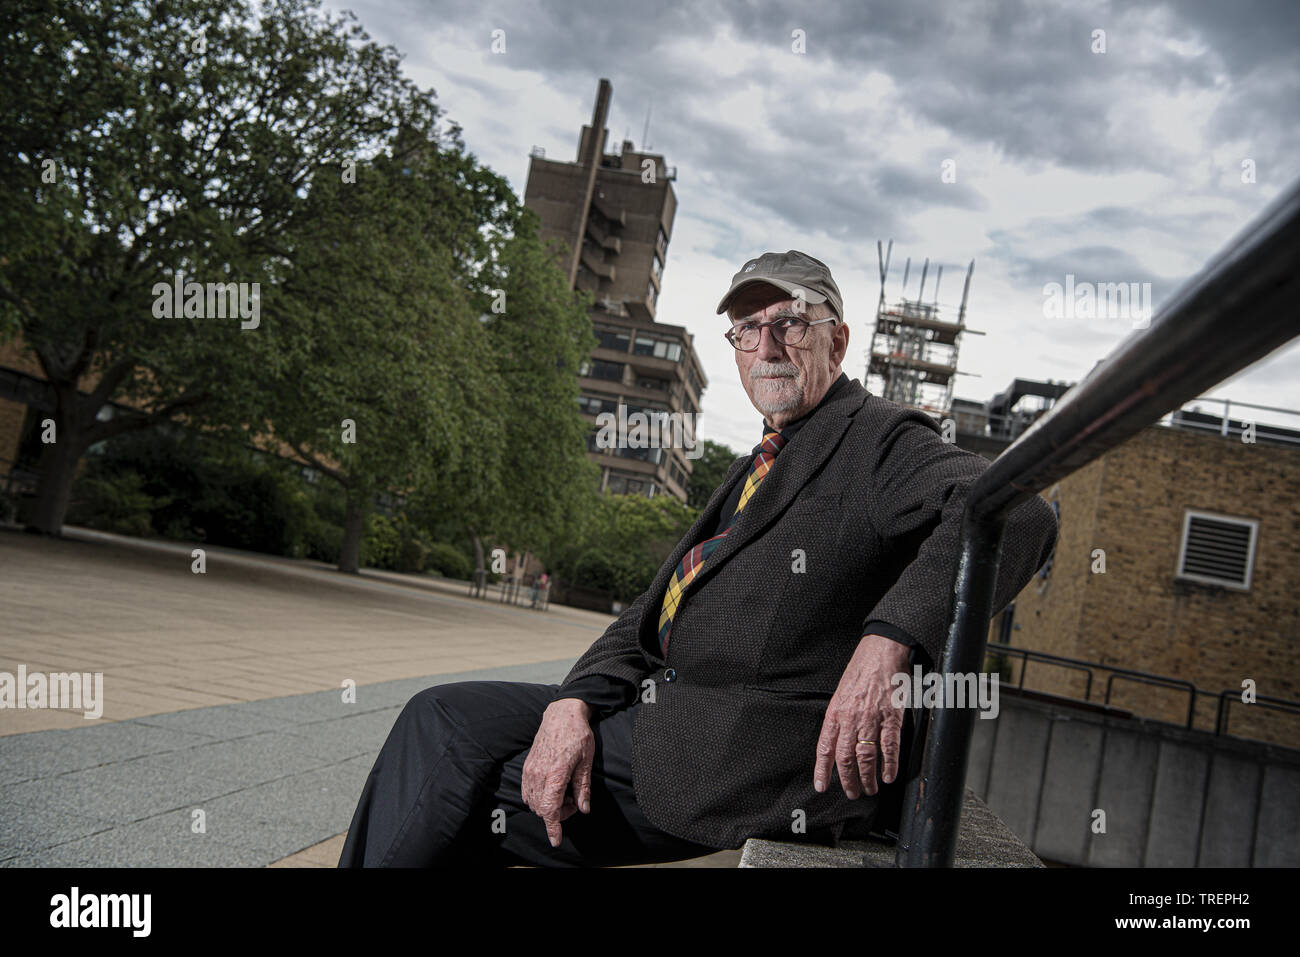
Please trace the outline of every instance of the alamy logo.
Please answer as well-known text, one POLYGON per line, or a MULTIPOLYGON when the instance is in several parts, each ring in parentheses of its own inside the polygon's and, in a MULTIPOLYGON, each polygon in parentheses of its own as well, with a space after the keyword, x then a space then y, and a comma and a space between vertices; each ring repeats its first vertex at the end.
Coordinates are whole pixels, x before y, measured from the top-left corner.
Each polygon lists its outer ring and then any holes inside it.
POLYGON ((240 328, 245 330, 257 328, 260 323, 260 283, 232 282, 225 283, 211 282, 205 284, 194 281, 186 282, 182 272, 174 274, 173 283, 159 282, 151 288, 154 296, 153 315, 157 318, 241 318, 240 328))
POLYGON ((56 673, 28 672, 25 665, 19 665, 16 674, 0 670, 0 708, 29 709, 57 709, 84 710, 84 716, 87 720, 101 718, 103 711, 103 673, 56 673))
POLYGON ((700 413, 669 412, 663 411, 648 413, 638 411, 628 414, 626 405, 620 404, 617 408, 617 415, 612 412, 601 412, 595 417, 599 427, 595 440, 597 448, 654 449, 683 448, 687 459, 694 460, 703 454, 703 446, 696 438, 697 418, 700 413))
POLYGON ((1130 320, 1134 329, 1149 327, 1151 313, 1151 282, 1109 283, 1076 282, 1073 274, 1067 274, 1065 283, 1049 282, 1043 286, 1043 310, 1045 318, 1115 319, 1130 320))
POLYGON ((148 937, 151 930, 151 895, 147 893, 82 895, 77 886, 73 886, 69 894, 56 894, 51 899, 50 926, 56 928, 131 928, 135 937, 148 937))
POLYGON ((891 683, 894 687, 891 701, 895 708, 979 708, 981 719, 995 719, 999 712, 998 691, 1000 677, 999 673, 942 673, 934 671, 924 674, 921 665, 915 665, 911 675, 901 671, 892 676, 891 683))

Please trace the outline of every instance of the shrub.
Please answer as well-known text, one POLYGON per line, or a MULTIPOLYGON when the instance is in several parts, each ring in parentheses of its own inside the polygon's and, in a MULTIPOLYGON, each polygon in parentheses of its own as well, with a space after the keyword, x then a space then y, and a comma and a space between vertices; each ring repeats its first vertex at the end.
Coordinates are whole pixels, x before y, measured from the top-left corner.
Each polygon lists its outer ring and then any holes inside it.
POLYGON ((365 567, 386 570, 396 570, 401 544, 401 537, 395 522, 388 516, 381 513, 373 512, 367 516, 360 549, 360 564, 365 567))
POLYGON ((582 554, 575 563, 573 573, 574 583, 582 587, 614 593, 618 591, 620 574, 616 563, 604 550, 590 549, 582 554))
POLYGON ((314 513, 304 533, 303 546, 303 557, 331 564, 336 564, 340 561, 343 530, 341 526, 324 520, 314 513))
MULTIPOLYGON (((273 457, 244 448, 226 446, 217 441, 168 426, 114 437, 89 455, 78 489, 79 506, 68 520, 104 527, 106 522, 135 534, 154 534, 289 556, 302 555, 316 520, 315 504, 320 495, 301 480, 297 468, 273 457), (125 500, 114 504, 112 487, 124 495, 133 488, 151 499, 148 525, 121 515, 125 500)), ((138 499, 132 507, 139 511, 144 501, 138 499)))
POLYGON ((209 487, 207 495, 196 504, 191 520, 204 529, 206 542, 272 554, 295 556, 301 552, 301 541, 310 522, 311 506, 306 492, 297 478, 269 463, 245 460, 234 464, 209 487))
POLYGON ((429 552, 429 545, 419 534, 405 536, 400 539, 396 563, 396 570, 405 573, 420 573, 426 570, 429 552))
POLYGON ((151 520, 154 509, 165 502, 157 500, 144 490, 144 480, 136 471, 124 471, 109 475, 90 475, 78 480, 68 516, 68 522, 126 535, 143 536, 151 534, 153 530, 151 520))
POLYGON ((435 542, 428 547, 427 568, 437 571, 446 577, 465 581, 470 580, 473 569, 473 561, 456 546, 447 543, 435 542))

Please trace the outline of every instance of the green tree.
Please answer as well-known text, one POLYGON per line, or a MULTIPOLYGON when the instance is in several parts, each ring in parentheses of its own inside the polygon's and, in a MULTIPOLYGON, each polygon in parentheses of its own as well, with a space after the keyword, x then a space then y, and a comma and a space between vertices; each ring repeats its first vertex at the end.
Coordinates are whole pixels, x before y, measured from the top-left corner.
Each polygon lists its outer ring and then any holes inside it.
POLYGON ((629 494, 597 496, 586 519, 574 538, 547 555, 558 574, 572 585, 610 589, 619 600, 630 601, 648 588, 659 568, 699 515, 699 510, 684 505, 672 496, 662 495, 651 498, 629 494))
MULTIPOLYGON (((493 345, 496 369, 512 409, 505 422, 503 471, 463 501, 464 513, 476 538, 486 535, 509 542, 516 550, 542 552, 552 544, 571 538, 596 497, 599 469, 585 457, 588 428, 579 411, 577 369, 596 343, 588 314, 589 294, 573 291, 539 236, 540 222, 535 212, 512 202, 505 211, 511 237, 502 245, 499 256, 483 270, 484 324, 493 345)), ((483 568, 481 549, 476 549, 477 568, 483 568)))
MULTIPOLYGON (((174 419, 236 435, 263 410, 264 331, 277 322, 277 284, 292 274, 294 259, 310 248, 308 217, 326 205, 309 199, 320 179, 338 179, 346 165, 372 156, 402 128, 431 129, 438 107, 402 75, 397 51, 371 43, 351 14, 329 15, 311 0, 17 0, 0 11, 0 54, 7 76, 0 90, 0 331, 17 332, 35 355, 55 395, 55 441, 45 447, 33 528, 56 535, 63 523, 75 468, 87 447, 113 435, 174 419), (200 282, 260 283, 263 293, 259 328, 243 328, 239 318, 158 318, 156 286, 179 275, 200 282), (134 407, 103 419, 110 400, 134 407)), ((347 316, 339 321, 366 325, 368 317, 347 316)))
POLYGON ((339 566, 342 571, 357 572, 366 511, 377 491, 420 496, 444 508, 455 508, 467 489, 477 489, 501 474, 507 406, 488 334, 477 317, 474 294, 462 275, 480 252, 456 243, 456 236, 480 236, 477 209, 464 185, 465 157, 457 134, 444 147, 433 128, 406 127, 396 139, 392 153, 357 168, 354 177, 322 180, 312 192, 306 230, 290 229, 285 239, 295 258, 281 285, 282 309, 265 338, 266 407, 259 426, 346 490, 347 504, 339 566))
POLYGON ((694 461, 687 488, 687 504, 698 509, 703 509, 714 492, 722 482, 729 468, 739 455, 728 447, 710 440, 705 440, 703 454, 694 461))

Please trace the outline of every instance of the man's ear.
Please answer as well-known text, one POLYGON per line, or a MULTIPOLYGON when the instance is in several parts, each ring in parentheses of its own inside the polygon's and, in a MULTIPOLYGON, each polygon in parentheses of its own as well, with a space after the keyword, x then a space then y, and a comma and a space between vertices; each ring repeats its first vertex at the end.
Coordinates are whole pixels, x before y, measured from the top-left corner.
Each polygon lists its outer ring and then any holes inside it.
POLYGON ((849 330, 847 325, 842 319, 834 324, 831 352, 830 356, 832 367, 837 368, 841 365, 847 353, 849 338, 849 330))

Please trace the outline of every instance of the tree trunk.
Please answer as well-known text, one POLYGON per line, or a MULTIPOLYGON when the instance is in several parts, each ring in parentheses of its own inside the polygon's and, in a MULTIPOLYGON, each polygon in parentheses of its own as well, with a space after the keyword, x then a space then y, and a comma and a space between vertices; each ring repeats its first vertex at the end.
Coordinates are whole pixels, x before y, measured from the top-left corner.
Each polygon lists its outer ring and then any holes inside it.
POLYGON ((485 572, 485 555, 482 541, 478 534, 471 528, 469 528, 474 552, 475 568, 477 572, 485 572))
POLYGON ((354 490, 348 491, 339 568, 341 572, 357 574, 359 570, 359 553, 367 502, 364 493, 354 490))
POLYGON ((484 550, 482 540, 472 526, 466 526, 471 536, 474 555, 474 570, 471 576, 471 596, 482 598, 486 598, 487 576, 484 564, 484 550))
POLYGON ((53 536, 60 536, 69 505, 77 466, 86 448, 80 440, 76 389, 58 388, 58 406, 53 417, 55 424, 55 442, 44 446, 39 466, 40 474, 37 498, 31 518, 26 526, 27 530, 53 536))
POLYGON ((54 536, 60 536, 70 502, 72 488, 81 454, 70 442, 64 441, 47 445, 41 457, 39 489, 32 516, 27 526, 27 530, 54 536))

